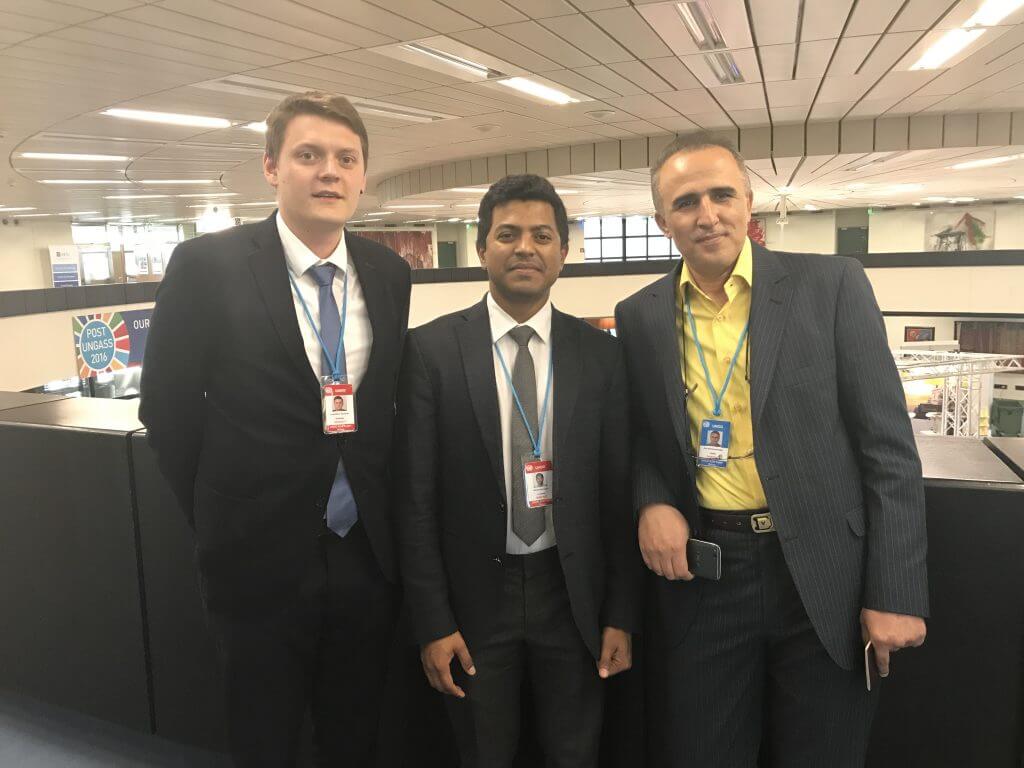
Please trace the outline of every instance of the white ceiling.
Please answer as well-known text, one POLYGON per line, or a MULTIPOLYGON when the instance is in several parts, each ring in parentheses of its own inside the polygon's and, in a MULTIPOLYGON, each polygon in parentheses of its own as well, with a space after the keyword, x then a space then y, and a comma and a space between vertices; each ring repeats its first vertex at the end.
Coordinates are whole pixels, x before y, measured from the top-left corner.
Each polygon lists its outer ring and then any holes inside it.
MULTIPOLYGON (((445 116, 428 124, 366 114, 371 138, 370 191, 382 179, 412 168, 501 153, 670 133, 934 114, 1024 111, 1024 9, 1016 11, 941 70, 908 71, 926 47, 977 10, 980 0, 708 0, 745 82, 720 86, 680 20, 674 3, 611 0, 0 0, 0 153, 9 160, 0 177, 0 207, 34 207, 37 213, 97 212, 80 218, 143 216, 177 219, 198 216, 204 192, 235 193, 215 200, 239 217, 268 213, 271 197, 259 171, 263 136, 239 126, 263 118, 282 93, 317 87, 400 109, 423 110, 445 116), (563 106, 542 104, 488 82, 475 82, 429 65, 431 60, 397 51, 398 43, 424 42, 509 74, 531 77, 575 94, 581 101, 563 106), (127 121, 98 114, 113 106, 228 118, 236 127, 206 130, 127 121), (121 164, 23 159, 25 151, 117 154, 133 158, 121 164), (39 179, 99 179, 95 185, 45 185, 39 179), (175 178, 214 180, 202 186, 140 182, 175 178), (115 200, 109 197, 145 194, 165 197, 115 200)), ((1024 152, 1003 146, 794 156, 783 153, 750 162, 759 209, 774 209, 782 187, 791 187, 789 205, 827 207, 915 203, 925 197, 1009 198, 1024 193, 1024 160, 973 171, 948 171, 957 160, 1024 152)), ((645 175, 641 169, 556 179, 557 186, 579 190, 565 199, 571 212, 647 212, 650 208, 645 175)), ((408 204, 434 202, 447 208, 397 211, 379 219, 395 223, 449 214, 470 216, 479 193, 409 195, 408 204)), ((375 195, 365 198, 360 215, 379 210, 375 195)))

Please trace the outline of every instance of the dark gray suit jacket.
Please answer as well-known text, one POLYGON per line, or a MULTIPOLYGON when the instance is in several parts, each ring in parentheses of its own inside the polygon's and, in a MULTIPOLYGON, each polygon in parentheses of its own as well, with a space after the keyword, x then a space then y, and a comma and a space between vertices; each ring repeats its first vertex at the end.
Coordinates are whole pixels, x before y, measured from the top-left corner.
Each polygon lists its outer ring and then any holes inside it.
MULTIPOLYGON (((882 317, 861 264, 851 258, 772 252, 754 244, 752 301, 749 333, 754 456, 790 572, 815 629, 833 660, 852 670, 862 656, 859 612, 864 607, 918 616, 928 615, 924 497, 921 469, 896 368, 888 346, 882 317)), ((684 512, 695 537, 700 535, 694 467, 676 328, 676 294, 681 262, 669 274, 617 305, 617 329, 625 348, 633 404, 634 446, 634 507, 662 501, 684 512)), ((659 639, 673 646, 683 638, 698 608, 701 584, 655 579, 654 605, 659 639)))
MULTIPOLYGON (((460 630, 470 648, 489 634, 500 613, 505 553, 507 512, 500 424, 489 318, 485 301, 409 331, 399 380, 396 440, 396 526, 403 582, 416 639, 421 645, 460 630)), ((629 484, 628 400, 620 345, 611 337, 566 314, 553 309, 551 325, 554 377, 551 418, 555 463, 553 517, 559 555, 575 621, 590 652, 599 657, 602 626, 612 626, 635 633, 640 627, 643 569, 632 524, 629 484)))

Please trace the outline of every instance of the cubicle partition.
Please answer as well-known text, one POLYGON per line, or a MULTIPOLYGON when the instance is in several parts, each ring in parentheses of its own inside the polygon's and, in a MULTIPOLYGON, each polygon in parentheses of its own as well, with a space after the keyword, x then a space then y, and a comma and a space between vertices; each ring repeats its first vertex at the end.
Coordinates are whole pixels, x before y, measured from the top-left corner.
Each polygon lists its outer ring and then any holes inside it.
MULTIPOLYGON (((66 400, 0 393, 0 612, 6 624, 0 635, 0 687, 191 745, 222 750, 224 737, 220 671, 202 610, 190 531, 160 475, 131 401, 66 400)), ((872 768, 902 766, 1020 768, 1024 722, 1024 556, 1024 484, 1007 457, 1024 457, 1024 439, 991 441, 918 436, 926 485, 932 613, 926 646, 894 656, 892 677, 885 681, 868 764, 872 768)), ((449 768, 456 763, 439 698, 424 683, 414 648, 397 643, 382 730, 383 765, 449 768)), ((644 754, 642 668, 614 682, 604 743, 603 766, 642 766, 644 754)), ((536 745, 527 736, 519 766, 537 765, 536 745)))

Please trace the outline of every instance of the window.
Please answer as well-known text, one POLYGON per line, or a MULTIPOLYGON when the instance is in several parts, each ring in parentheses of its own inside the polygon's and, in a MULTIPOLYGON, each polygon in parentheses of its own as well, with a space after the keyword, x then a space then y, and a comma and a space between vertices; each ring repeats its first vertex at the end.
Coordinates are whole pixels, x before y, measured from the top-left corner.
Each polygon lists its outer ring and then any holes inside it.
POLYGON ((606 216, 587 218, 583 220, 585 262, 635 261, 672 258, 680 255, 673 243, 661 233, 652 217, 640 216, 606 216))

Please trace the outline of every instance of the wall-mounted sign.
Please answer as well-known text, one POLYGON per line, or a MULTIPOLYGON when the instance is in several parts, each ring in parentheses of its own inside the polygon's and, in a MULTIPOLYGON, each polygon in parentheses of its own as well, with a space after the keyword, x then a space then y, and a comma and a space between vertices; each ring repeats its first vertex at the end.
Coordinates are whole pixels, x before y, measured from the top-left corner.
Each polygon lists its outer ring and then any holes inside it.
POLYGON ((67 287, 76 287, 80 285, 79 253, 77 245, 49 245, 52 283, 54 288, 67 287))
POLYGON ((81 378, 90 378, 99 373, 116 371, 127 367, 141 365, 147 340, 152 309, 107 313, 100 313, 73 317, 73 326, 78 373, 81 378))

